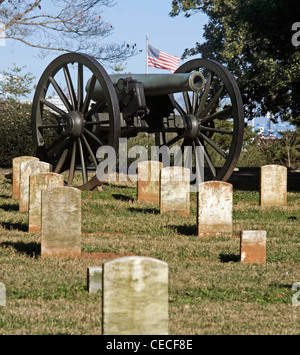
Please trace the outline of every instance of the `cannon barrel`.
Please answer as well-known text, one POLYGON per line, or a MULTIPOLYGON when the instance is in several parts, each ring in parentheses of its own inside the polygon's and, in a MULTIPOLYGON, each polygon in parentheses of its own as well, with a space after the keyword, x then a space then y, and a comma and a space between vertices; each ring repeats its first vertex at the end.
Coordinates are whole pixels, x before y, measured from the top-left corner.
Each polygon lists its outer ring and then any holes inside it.
MULTIPOLYGON (((142 83, 144 90, 145 96, 160 96, 175 93, 181 92, 192 91, 198 92, 203 88, 205 80, 202 74, 197 71, 190 73, 161 74, 117 74, 109 76, 113 84, 113 85, 117 86, 118 82, 123 79, 130 78, 138 82, 142 83)), ((102 96, 102 89, 98 81, 97 81, 91 97, 94 101, 98 101, 102 96)), ((90 78, 86 86, 86 90, 88 90, 91 80, 90 78)))

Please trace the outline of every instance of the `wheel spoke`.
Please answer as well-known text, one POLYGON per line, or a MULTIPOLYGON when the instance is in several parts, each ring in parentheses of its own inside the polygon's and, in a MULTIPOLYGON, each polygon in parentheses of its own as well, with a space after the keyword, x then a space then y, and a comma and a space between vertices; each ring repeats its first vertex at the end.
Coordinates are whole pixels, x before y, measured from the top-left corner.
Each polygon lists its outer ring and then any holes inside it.
POLYGON ((69 70, 66 64, 63 68, 64 73, 66 82, 67 83, 68 91, 69 93, 72 106, 73 109, 75 110, 77 106, 77 103, 76 96, 73 84, 71 78, 69 70))
POLYGON ((192 108, 192 113, 195 113, 196 112, 196 108, 198 103, 198 99, 199 97, 198 92, 193 92, 192 108))
POLYGON ((48 156, 51 157, 51 158, 56 156, 67 147, 70 142, 70 141, 69 137, 63 136, 62 136, 52 143, 48 150, 48 156))
POLYGON ((104 98, 103 100, 97 101, 92 107, 89 111, 84 114, 84 119, 86 120, 90 118, 93 114, 101 112, 105 108, 106 104, 106 102, 104 98))
POLYGON ((50 124, 42 125, 38 125, 38 129, 44 129, 51 128, 49 129, 58 128, 62 127, 60 125, 60 124, 56 123, 58 124, 50 124))
POLYGON ((81 138, 79 137, 77 142, 78 142, 79 151, 80 157, 81 167, 82 171, 83 183, 86 184, 88 180, 87 175, 86 165, 85 160, 81 138))
POLYGON ((80 111, 81 111, 82 106, 83 102, 83 66, 81 63, 78 63, 78 75, 77 92, 77 110, 80 111))
POLYGON ((190 99, 189 97, 189 93, 187 92, 183 92, 184 101, 185 103, 186 111, 187 113, 191 113, 192 108, 191 105, 190 99))
POLYGON ((104 120, 106 121, 97 121, 89 122, 85 122, 85 127, 99 125, 99 126, 101 125, 108 124, 111 122, 108 120, 104 120))
POLYGON ((208 165, 211 172, 213 176, 213 178, 215 178, 217 174, 216 170, 213 164, 210 156, 205 146, 204 148, 203 146, 204 150, 204 157, 207 162, 208 165))
POLYGON ((196 142, 199 146, 203 147, 204 155, 204 157, 214 178, 216 177, 216 170, 213 164, 209 154, 207 151, 206 147, 203 145, 201 143, 199 139, 200 138, 196 138, 196 142))
POLYGON ((102 140, 93 133, 89 131, 86 129, 84 129, 84 133, 85 133, 89 136, 96 142, 101 146, 104 146, 105 144, 102 140))
POLYGON ((83 114, 86 113, 89 107, 91 99, 91 97, 93 93, 95 87, 96 81, 96 77, 94 74, 91 79, 87 94, 86 96, 83 104, 82 111, 83 114))
POLYGON ((200 132, 199 135, 203 140, 204 140, 213 148, 225 159, 227 159, 227 155, 216 143, 206 136, 200 132))
POLYGON ((57 83, 56 81, 53 77, 49 77, 49 80, 60 98, 66 108, 68 108, 67 109, 69 113, 72 109, 71 105, 67 98, 60 87, 57 83))
POLYGON ((204 167, 204 162, 201 155, 201 150, 200 152, 200 156, 196 153, 199 152, 199 149, 197 149, 197 146, 195 141, 193 141, 192 144, 193 149, 195 158, 196 179, 196 182, 203 182, 204 177, 204 175, 202 179, 202 173, 201 175, 202 170, 204 167))
POLYGON ((232 131, 228 131, 216 128, 210 127, 201 126, 201 131, 206 131, 218 133, 230 135, 233 135, 233 132, 232 131))
POLYGON ((169 147, 178 141, 183 138, 183 135, 178 135, 172 139, 168 142, 163 145, 165 145, 169 147))
POLYGON ((210 116, 206 117, 201 120, 201 124, 204 124, 213 120, 218 119, 228 118, 231 115, 232 111, 232 106, 231 106, 229 107, 228 107, 223 110, 221 110, 210 116))
POLYGON ((199 116, 202 111, 203 111, 210 89, 212 78, 212 72, 209 72, 208 78, 202 95, 201 98, 199 106, 195 112, 196 116, 199 116))
POLYGON ((54 170, 54 173, 59 173, 65 161, 68 154, 68 148, 66 148, 63 152, 54 170))
POLYGON ((182 151, 183 153, 184 142, 183 142, 180 147, 180 148, 174 158, 174 166, 182 166, 183 161, 182 160, 182 155, 183 157, 182 151))
POLYGON ((155 134, 155 149, 160 149, 158 148, 162 146, 165 145, 166 141, 166 133, 162 132, 158 132, 156 133, 155 134))
POLYGON ((178 103, 175 99, 174 102, 175 107, 181 116, 185 116, 186 114, 186 113, 178 103))
POLYGON ((190 144, 185 144, 185 142, 184 141, 183 146, 184 155, 185 167, 191 167, 192 165, 192 146, 188 145, 190 144), (186 148, 188 149, 184 149, 184 148, 186 148))
POLYGON ((210 101, 203 111, 199 116, 200 119, 206 116, 212 109, 217 103, 220 97, 221 96, 224 89, 224 86, 222 85, 217 92, 210 101))
POLYGON ((75 172, 76 153, 76 141, 75 143, 74 141, 73 146, 72 152, 70 165, 69 169, 68 184, 69 185, 71 185, 73 181, 75 172))
POLYGON ((61 116, 66 115, 66 112, 61 109, 45 99, 41 99, 40 102, 48 107, 59 114, 61 116))
POLYGON ((97 160, 87 140, 85 136, 82 133, 81 137, 93 161, 94 166, 97 168, 97 160))

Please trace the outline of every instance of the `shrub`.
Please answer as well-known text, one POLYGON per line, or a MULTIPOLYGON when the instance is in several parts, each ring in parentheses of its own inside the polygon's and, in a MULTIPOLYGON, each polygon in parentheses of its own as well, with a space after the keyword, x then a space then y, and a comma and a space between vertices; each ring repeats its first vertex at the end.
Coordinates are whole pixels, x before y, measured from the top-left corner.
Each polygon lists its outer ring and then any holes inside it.
POLYGON ((32 139, 31 122, 30 118, 31 114, 31 104, 23 103, 11 100, 0 100, 0 105, 0 167, 11 167, 13 157, 28 155, 30 156, 34 155, 32 139))
POLYGON ((260 167, 269 164, 276 164, 285 166, 289 168, 293 167, 295 168, 300 166, 300 148, 299 127, 297 131, 287 132, 283 132, 279 138, 270 139, 260 136, 256 136, 252 142, 244 146, 244 147, 238 162, 238 167, 260 167))

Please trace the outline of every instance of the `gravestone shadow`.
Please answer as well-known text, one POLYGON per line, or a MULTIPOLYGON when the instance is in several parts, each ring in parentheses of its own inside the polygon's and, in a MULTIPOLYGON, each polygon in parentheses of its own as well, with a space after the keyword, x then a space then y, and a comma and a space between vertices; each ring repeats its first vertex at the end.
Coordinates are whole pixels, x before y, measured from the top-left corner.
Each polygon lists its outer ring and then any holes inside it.
POLYGON ((235 262, 239 262, 240 260, 240 255, 234 254, 230 254, 220 253, 218 259, 219 257, 219 260, 223 263, 235 262))
POLYGON ((1 206, 0 204, 0 209, 1 209, 7 212, 18 211, 19 211, 19 205, 17 204, 2 204, 1 206))
POLYGON ((0 198, 6 199, 11 198, 11 194, 2 194, 1 193, 0 198))
POLYGON ((158 209, 156 208, 134 208, 133 207, 129 208, 130 213, 131 212, 135 212, 145 214, 153 214, 158 215, 160 213, 158 209))
POLYGON ((112 197, 116 199, 116 200, 120 200, 126 202, 134 202, 134 199, 125 195, 121 194, 112 194, 112 197))
POLYGON ((198 233, 198 231, 197 226, 193 225, 178 225, 174 226, 169 226, 169 228, 171 228, 177 232, 179 234, 193 237, 197 237, 198 233))
POLYGON ((40 257, 41 251, 41 245, 40 243, 32 242, 28 243, 20 242, 2 242, 0 245, 3 248, 13 247, 16 251, 22 254, 24 254, 30 257, 33 257, 38 258, 39 255, 40 257))
POLYGON ((5 222, 1 222, 0 225, 7 230, 18 230, 24 232, 28 232, 28 225, 23 223, 19 223, 5 222))

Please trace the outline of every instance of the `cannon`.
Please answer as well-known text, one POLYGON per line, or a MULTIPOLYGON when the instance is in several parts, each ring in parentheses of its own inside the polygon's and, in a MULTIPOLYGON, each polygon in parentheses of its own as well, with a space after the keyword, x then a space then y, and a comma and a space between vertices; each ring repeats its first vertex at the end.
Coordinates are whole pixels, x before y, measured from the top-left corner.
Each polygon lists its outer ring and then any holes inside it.
POLYGON ((244 114, 242 98, 235 79, 228 69, 216 61, 207 59, 193 59, 180 66, 174 74, 127 74, 109 75, 101 64, 94 58, 86 54, 68 53, 58 57, 50 63, 43 73, 38 83, 33 100, 31 119, 32 123, 33 143, 36 155, 42 160, 52 164, 54 173, 66 172, 66 185, 75 186, 82 190, 92 190, 105 182, 94 172, 99 163, 96 152, 100 146, 109 146, 118 151, 119 139, 135 137, 142 132, 154 135, 156 147, 179 145, 181 150, 189 146, 193 155, 192 161, 196 164, 196 147, 202 147, 204 156, 205 180, 216 180, 227 181, 235 167, 242 147, 244 124, 244 114), (80 171, 80 178, 74 179, 75 171, 80 171))

